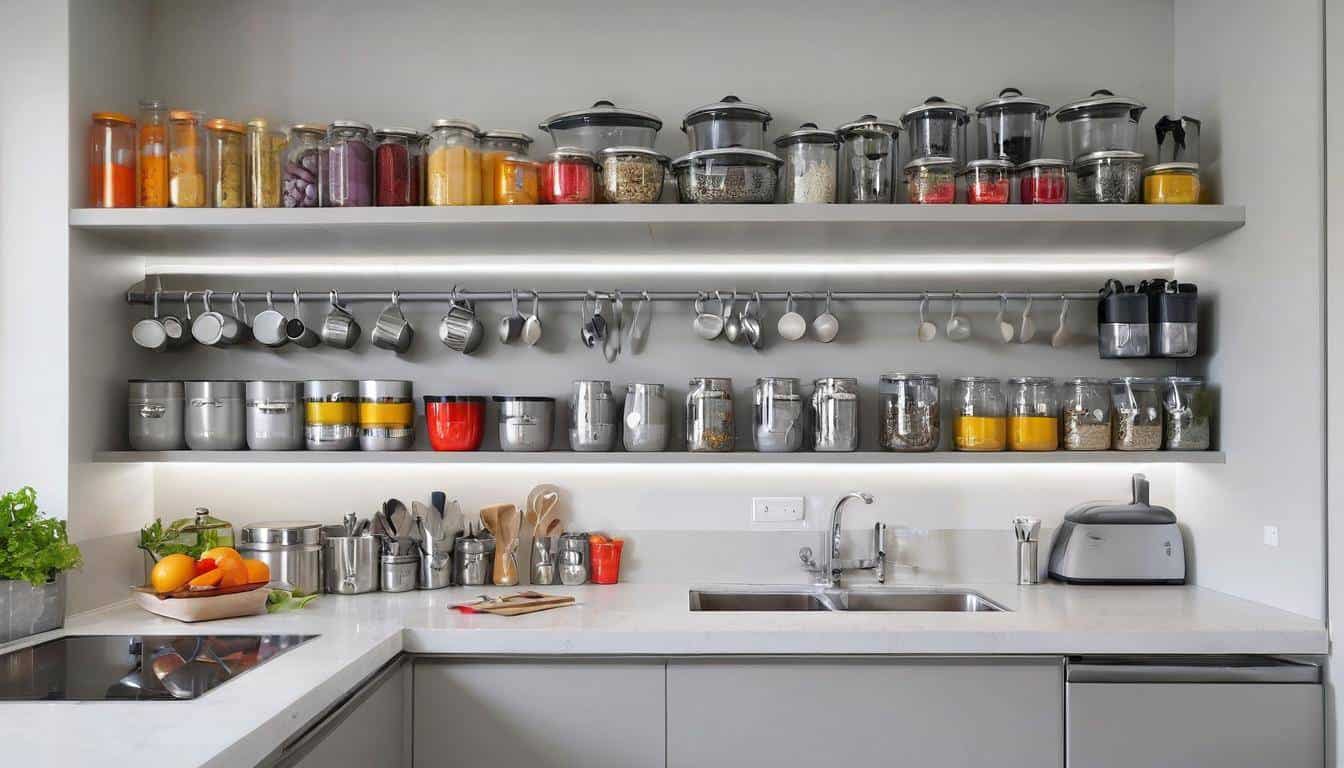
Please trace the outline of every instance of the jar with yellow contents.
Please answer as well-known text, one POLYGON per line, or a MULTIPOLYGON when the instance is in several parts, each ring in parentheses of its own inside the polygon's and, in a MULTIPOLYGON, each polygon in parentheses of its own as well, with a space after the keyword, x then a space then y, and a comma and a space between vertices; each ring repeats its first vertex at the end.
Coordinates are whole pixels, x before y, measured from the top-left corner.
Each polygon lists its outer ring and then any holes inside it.
POLYGON ((482 169, 478 126, 467 121, 452 119, 440 119, 433 123, 427 148, 426 169, 426 204, 433 206, 481 205, 482 201, 482 169))
POLYGON ((248 122, 246 128, 246 160, 245 191, 246 207, 263 208, 279 207, 281 203, 281 181, 283 157, 287 144, 287 138, 283 131, 272 128, 268 121, 258 118, 248 122))
POLYGON ((309 380, 304 383, 305 429, 305 443, 308 450, 330 451, 335 450, 352 450, 358 446, 359 415, 359 386, 355 380, 309 380))
POLYGON ((365 451, 403 451, 412 449, 415 433, 412 382, 401 380, 361 380, 359 384, 359 447, 365 451))
POLYGON ((518 191, 526 192, 525 187, 516 183, 525 179, 519 172, 531 164, 528 155, 533 139, 526 133, 509 130, 489 130, 480 135, 481 162, 481 202, 486 205, 505 204, 536 203, 536 174, 532 173, 531 200, 519 199, 518 191))
POLYGON ((1196 204, 1200 202, 1201 186, 1198 163, 1171 162, 1150 166, 1145 169, 1143 182, 1144 202, 1148 204, 1196 204))
POLYGON ((1010 451, 1053 451, 1058 449, 1058 402, 1053 379, 1046 377, 1017 377, 1009 380, 1008 392, 1007 447, 1010 451))
POLYGON ((174 207, 197 208, 206 206, 204 114, 200 112, 187 110, 172 110, 169 115, 168 152, 169 206, 174 207))
POLYGON ((1005 404, 1001 382, 998 378, 978 377, 964 377, 955 379, 953 404, 954 426, 954 445, 958 451, 1003 451, 1006 444, 1006 431, 1005 404))
POLYGON ((208 206, 218 208, 239 208, 244 206, 244 178, 243 174, 245 149, 244 137, 245 126, 238 122, 219 118, 210 120, 207 124, 206 178, 208 206))

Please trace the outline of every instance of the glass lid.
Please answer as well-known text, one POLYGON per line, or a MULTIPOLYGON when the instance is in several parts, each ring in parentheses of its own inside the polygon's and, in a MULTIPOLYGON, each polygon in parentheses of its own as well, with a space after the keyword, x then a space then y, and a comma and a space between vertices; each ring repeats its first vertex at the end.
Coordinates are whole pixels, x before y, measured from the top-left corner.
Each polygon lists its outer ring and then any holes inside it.
POLYGON ((599 100, 589 108, 557 113, 547 118, 538 126, 540 130, 547 132, 591 125, 644 127, 659 131, 663 125, 661 119, 650 113, 618 107, 610 100, 599 100))

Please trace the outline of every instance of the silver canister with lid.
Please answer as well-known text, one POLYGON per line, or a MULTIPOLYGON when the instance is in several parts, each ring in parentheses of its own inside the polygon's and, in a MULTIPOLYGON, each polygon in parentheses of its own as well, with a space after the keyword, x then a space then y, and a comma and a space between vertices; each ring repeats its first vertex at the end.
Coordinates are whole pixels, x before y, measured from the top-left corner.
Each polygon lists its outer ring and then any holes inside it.
POLYGON ((839 140, 835 131, 819 129, 816 123, 801 124, 798 129, 777 138, 774 143, 777 153, 784 162, 782 173, 779 183, 780 203, 834 203, 836 199, 836 189, 839 140))
POLYGON ((359 448, 364 451, 406 451, 413 447, 415 435, 415 414, 412 382, 403 380, 361 380, 359 384, 359 448))
POLYGON ((321 523, 306 521, 274 521, 255 523, 242 527, 237 550, 242 556, 264 562, 270 570, 271 582, 287 584, 295 595, 301 596, 320 593, 323 585, 321 530, 321 523))
POLYGON ((490 554, 484 541, 471 535, 469 530, 467 535, 457 539, 454 546, 453 567, 454 574, 453 583, 462 586, 482 586, 490 581, 490 554))
POLYGON ((345 525, 326 525, 321 530, 323 576, 324 592, 336 594, 362 594, 377 591, 379 587, 379 565, 380 549, 378 537, 369 534, 352 536, 345 525))
POLYGON ((623 408, 623 443, 627 452, 654 452, 667 450, 671 430, 670 409, 664 386, 657 383, 632 383, 627 386, 626 396, 623 408))
POLYGON ((555 418, 555 399, 548 397, 514 396, 493 396, 498 408, 498 434, 501 451, 536 452, 549 450, 552 442, 555 418))
POLYGON ((552 115, 538 125, 540 130, 551 136, 555 147, 578 147, 594 153, 616 146, 634 146, 652 149, 663 122, 654 114, 617 106, 610 100, 599 100, 588 108, 563 112, 552 115))
POLYGON ((686 402, 685 425, 687 452, 730 452, 735 450, 735 424, 731 378, 699 377, 690 380, 686 402))
POLYGON ((948 157, 959 163, 964 162, 965 130, 969 119, 967 107, 947 101, 939 96, 931 96, 922 103, 908 110, 901 116, 901 123, 907 139, 909 161, 929 157, 948 157))
POLYGON ((180 450, 186 448, 184 432, 184 385, 178 381, 138 380, 128 381, 128 434, 130 449, 138 451, 161 451, 180 450))
POLYGON ((380 559, 380 589, 384 592, 394 593, 410 591, 416 589, 420 567, 420 554, 381 554, 380 559))
POLYGON ((353 380, 308 380, 304 384, 305 423, 304 430, 305 442, 307 450, 352 450, 358 446, 358 383, 353 380))
POLYGON ((604 452, 613 450, 618 432, 616 405, 609 380, 575 380, 569 401, 569 439, 571 450, 578 452, 604 452))
POLYGON ((296 381, 268 381, 254 380, 246 383, 246 410, 247 443, 250 450, 298 450, 304 448, 304 410, 302 400, 303 383, 296 381))
POLYGON ((879 443, 884 450, 904 452, 925 452, 937 450, 941 436, 939 380, 938 375, 911 373, 882 374, 879 379, 879 443))
POLYGON ((191 450, 240 450, 246 448, 246 418, 244 402, 245 387, 243 381, 188 381, 183 383, 186 404, 185 423, 185 442, 191 450))
POLYGON ((766 147, 766 129, 772 118, 770 112, 762 107, 745 102, 735 95, 727 95, 718 102, 698 107, 685 114, 680 128, 687 135, 689 151, 735 147, 762 150, 766 147))
POLYGON ((806 404, 799 378, 764 377, 757 379, 753 389, 753 445, 758 452, 794 452, 803 448, 806 431, 806 404))
POLYGON ((893 203, 896 198, 899 124, 867 114, 851 122, 841 125, 837 130, 841 144, 838 201, 845 203, 893 203))
POLYGON ((847 452, 857 450, 859 445, 859 385, 856 378, 846 377, 827 377, 815 380, 811 402, 813 421, 814 450, 821 452, 847 452))

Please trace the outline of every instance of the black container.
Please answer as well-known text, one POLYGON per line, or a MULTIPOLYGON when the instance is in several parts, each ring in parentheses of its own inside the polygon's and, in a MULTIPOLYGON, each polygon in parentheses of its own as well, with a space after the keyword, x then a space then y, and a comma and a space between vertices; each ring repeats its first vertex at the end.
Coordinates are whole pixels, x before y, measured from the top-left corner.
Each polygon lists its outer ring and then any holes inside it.
POLYGON ((1151 347, 1152 357, 1175 358, 1189 358, 1196 355, 1198 344, 1198 323, 1199 301, 1197 288, 1195 284, 1163 280, 1156 280, 1141 285, 1141 289, 1148 294, 1151 347))
POLYGON ((1137 292, 1134 286, 1125 286, 1117 280, 1110 280, 1102 290, 1098 306, 1098 342, 1100 358, 1107 359, 1137 358, 1148 357, 1151 351, 1149 297, 1137 292))

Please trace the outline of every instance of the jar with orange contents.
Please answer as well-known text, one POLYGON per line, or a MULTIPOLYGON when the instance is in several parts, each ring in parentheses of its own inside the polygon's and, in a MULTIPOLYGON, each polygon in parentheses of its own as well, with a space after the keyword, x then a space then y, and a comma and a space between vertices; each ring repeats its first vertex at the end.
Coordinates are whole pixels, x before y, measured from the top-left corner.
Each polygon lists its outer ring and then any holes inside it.
POLYGON ((1001 383, 998 378, 978 377, 964 377, 955 379, 953 404, 954 424, 954 444, 958 451, 1002 451, 1006 444, 1005 403, 1001 383))
POLYGON ((157 100, 141 100, 138 127, 137 153, 139 166, 138 177, 139 190, 138 203, 139 207, 159 208, 168 206, 168 138, 167 133, 168 111, 162 102, 157 100))
POLYGON ((169 113, 168 134, 168 154, 169 206, 174 207, 193 208, 204 207, 206 203, 204 116, 202 112, 186 110, 174 110, 169 113))
POLYGON ((359 442, 361 451, 399 451, 412 449, 415 434, 414 421, 415 417, 412 382, 400 380, 361 380, 359 384, 359 442))
POLYGON ((136 138, 135 121, 127 115, 114 112, 94 112, 92 116, 89 144, 89 206, 96 208, 119 208, 136 207, 136 138))
POLYGON ((1058 402, 1053 379, 1046 377, 1017 377, 1009 380, 1008 394, 1007 447, 1013 451, 1053 451, 1058 449, 1058 402))
POLYGON ((481 203, 487 205, 516 203, 502 201, 498 193, 503 189, 506 197, 510 197, 514 182, 521 178, 516 174, 522 166, 521 161, 526 161, 533 139, 526 133, 509 130, 489 130, 481 134, 481 203), (509 163, 507 171, 513 174, 508 175, 504 166, 509 163))

